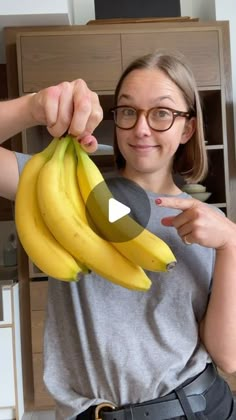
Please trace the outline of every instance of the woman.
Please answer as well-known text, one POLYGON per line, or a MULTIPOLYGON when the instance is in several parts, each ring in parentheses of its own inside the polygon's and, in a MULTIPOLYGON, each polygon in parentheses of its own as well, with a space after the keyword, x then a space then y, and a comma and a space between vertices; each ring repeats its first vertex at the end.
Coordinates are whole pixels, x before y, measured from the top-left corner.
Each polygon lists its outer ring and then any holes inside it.
MULTIPOLYGON (((45 332, 45 383, 56 402, 57 418, 82 420, 97 419, 109 420, 172 419, 235 419, 236 415, 229 387, 217 373, 215 364, 228 373, 236 370, 236 315, 235 298, 236 286, 234 268, 236 261, 236 226, 218 210, 194 199, 179 189, 174 180, 175 173, 190 181, 199 181, 205 176, 207 168, 200 103, 194 78, 183 57, 173 53, 157 52, 132 63, 121 77, 116 90, 113 112, 115 124, 115 153, 119 175, 137 184, 145 191, 150 202, 151 214, 147 227, 167 242, 176 256, 178 263, 170 273, 148 273, 152 281, 151 289, 144 293, 131 291, 112 284, 92 273, 77 283, 69 284, 49 278, 48 313, 45 332)), ((28 158, 18 154, 17 158, 20 170, 28 158)), ((122 184, 115 186, 114 190, 123 190, 122 184)), ((11 189, 16 190, 16 178, 11 189)), ((89 137, 92 147, 96 143, 89 137)))

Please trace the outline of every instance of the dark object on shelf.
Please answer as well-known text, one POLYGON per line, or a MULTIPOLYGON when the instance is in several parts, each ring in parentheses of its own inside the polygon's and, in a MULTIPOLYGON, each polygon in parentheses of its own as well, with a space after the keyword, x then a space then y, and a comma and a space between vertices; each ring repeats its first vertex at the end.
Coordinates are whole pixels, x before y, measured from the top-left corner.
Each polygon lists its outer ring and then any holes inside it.
POLYGON ((166 1, 149 0, 144 2, 143 0, 121 0, 117 1, 105 0, 95 0, 95 13, 96 19, 124 18, 134 18, 157 17, 175 17, 181 15, 180 4, 180 0, 164 0, 166 1))
POLYGON ((8 238, 3 248, 3 263, 5 267, 7 267, 16 266, 17 262, 17 248, 16 235, 13 233, 11 233, 8 238))

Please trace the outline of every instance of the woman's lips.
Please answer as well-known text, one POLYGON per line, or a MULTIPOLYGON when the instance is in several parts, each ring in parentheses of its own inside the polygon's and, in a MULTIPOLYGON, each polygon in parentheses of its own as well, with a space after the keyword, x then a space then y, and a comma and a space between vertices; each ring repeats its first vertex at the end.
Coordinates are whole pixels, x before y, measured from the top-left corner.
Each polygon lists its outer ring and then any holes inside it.
POLYGON ((149 151, 159 147, 158 145, 134 145, 130 144, 129 146, 133 149, 139 151, 149 151))

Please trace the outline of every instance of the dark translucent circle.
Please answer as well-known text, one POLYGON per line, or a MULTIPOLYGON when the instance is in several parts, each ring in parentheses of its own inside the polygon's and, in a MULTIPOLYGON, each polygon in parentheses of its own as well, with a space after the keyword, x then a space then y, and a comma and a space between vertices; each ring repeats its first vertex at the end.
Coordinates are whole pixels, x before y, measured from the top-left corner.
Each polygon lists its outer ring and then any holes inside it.
POLYGON ((89 194, 86 204, 86 214, 89 225, 100 237, 110 242, 124 242, 132 239, 140 234, 146 227, 149 221, 151 210, 149 199, 145 191, 140 186, 133 182, 122 177, 112 177, 98 184, 89 194), (130 208, 130 213, 127 215, 120 218, 113 223, 109 222, 109 200, 113 198, 126 206, 130 208))

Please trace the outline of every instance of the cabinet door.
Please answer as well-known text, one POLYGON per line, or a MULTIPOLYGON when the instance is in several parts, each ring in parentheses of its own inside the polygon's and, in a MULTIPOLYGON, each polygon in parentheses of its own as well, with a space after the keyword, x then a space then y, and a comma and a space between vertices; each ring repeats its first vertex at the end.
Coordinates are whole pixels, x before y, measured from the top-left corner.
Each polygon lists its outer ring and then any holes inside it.
POLYGON ((13 353, 13 349, 12 328, 0 328, 0 373, 1 371, 0 378, 0 407, 15 407, 15 397, 14 374, 13 353))
POLYGON ((116 82, 121 72, 121 59, 120 34, 109 34, 109 36, 102 34, 96 34, 60 33, 55 34, 42 32, 42 34, 28 33, 18 35, 17 46, 18 56, 19 86, 21 93, 34 92, 42 88, 65 81, 69 81, 80 78, 84 79, 92 90, 113 90, 116 82))
POLYGON ((122 59, 124 67, 125 67, 134 59, 142 55, 147 54, 158 49, 178 50, 186 56, 191 65, 199 86, 220 85, 220 77, 219 45, 218 36, 218 30, 214 29, 201 31, 197 30, 184 30, 173 28, 166 31, 157 30, 150 32, 147 29, 146 33, 141 32, 137 33, 121 34, 122 52, 122 59))
POLYGON ((52 407, 55 405, 54 401, 48 392, 44 384, 43 379, 43 357, 41 353, 36 353, 34 354, 33 355, 33 361, 34 383, 34 399, 35 407, 39 408, 43 408, 43 409, 52 407))
POLYGON ((47 391, 44 384, 43 379, 43 336, 45 315, 45 310, 47 302, 48 281, 31 281, 30 286, 31 319, 32 352, 33 370, 34 392, 34 401, 35 407, 44 409, 50 407, 54 406, 53 400, 47 391))

